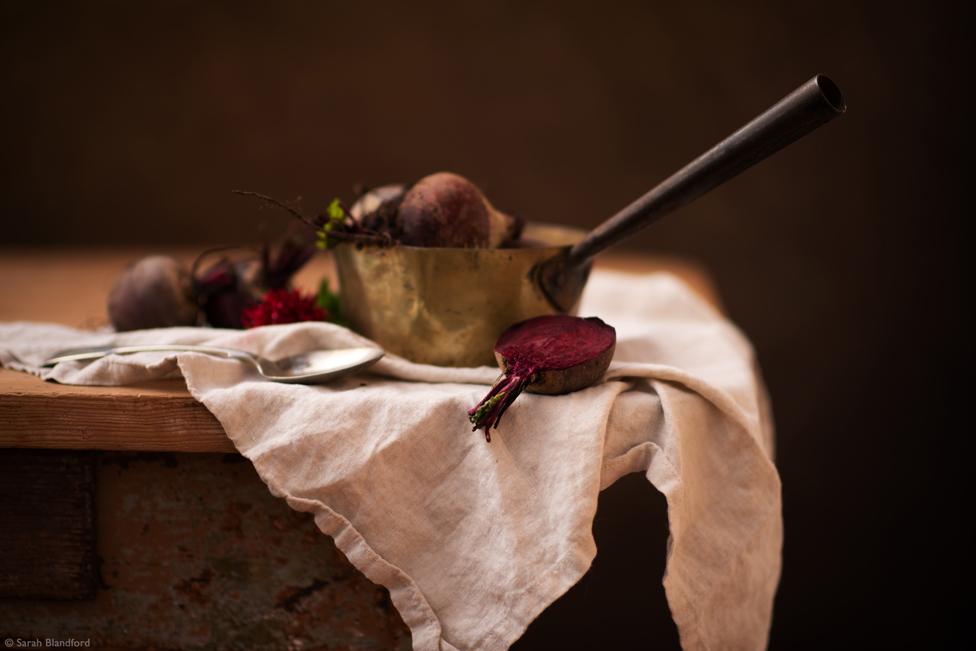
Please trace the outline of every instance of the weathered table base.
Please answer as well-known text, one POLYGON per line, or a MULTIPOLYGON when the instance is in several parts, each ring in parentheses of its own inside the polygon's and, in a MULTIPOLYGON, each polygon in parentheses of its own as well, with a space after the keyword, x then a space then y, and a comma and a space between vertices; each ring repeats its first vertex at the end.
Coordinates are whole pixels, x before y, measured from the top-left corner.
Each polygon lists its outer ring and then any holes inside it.
MULTIPOLYGON (((79 575, 94 569, 90 593, 80 591, 70 572, 51 572, 49 563, 66 564, 86 556, 77 549, 83 539, 66 549, 63 539, 48 551, 61 551, 61 558, 42 558, 30 536, 18 537, 8 526, 18 522, 32 534, 53 516, 46 504, 33 504, 33 519, 20 508, 18 519, 11 522, 11 504, 25 505, 21 491, 4 482, 0 518, 4 531, 1 567, 17 566, 22 582, 0 580, 4 593, 0 603, 0 638, 91 640, 92 648, 255 649, 410 649, 410 634, 390 602, 388 592, 361 575, 317 528, 309 514, 293 511, 281 500, 272 496, 246 460, 235 454, 72 452, 0 450, 0 463, 9 468, 30 459, 27 471, 42 466, 44 458, 64 467, 90 465, 94 482, 94 537, 96 566, 78 567, 79 575), (49 581, 44 591, 32 577, 41 574, 49 581)), ((77 516, 69 524, 80 530, 77 516)))

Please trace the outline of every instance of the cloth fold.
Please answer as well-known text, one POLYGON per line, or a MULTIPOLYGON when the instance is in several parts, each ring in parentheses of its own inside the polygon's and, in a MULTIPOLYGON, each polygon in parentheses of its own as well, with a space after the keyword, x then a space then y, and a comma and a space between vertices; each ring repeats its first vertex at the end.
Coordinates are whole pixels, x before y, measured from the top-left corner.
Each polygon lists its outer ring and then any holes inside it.
POLYGON ((242 455, 249 459, 269 489, 295 509, 312 513, 316 523, 368 578, 388 588, 418 651, 508 649, 537 615, 581 578, 597 553, 591 530, 599 491, 629 472, 642 472, 667 499, 670 534, 664 588, 684 649, 761 649, 766 645, 781 562, 782 525, 780 480, 773 461, 773 432, 769 406, 750 344, 736 328, 679 281, 665 273, 641 276, 595 271, 584 294, 580 314, 598 316, 618 330, 615 358, 602 383, 572 394, 556 396, 525 394, 509 409, 489 444, 470 425, 465 411, 481 398, 499 371, 489 368, 446 368, 415 364, 390 354, 366 372, 317 387, 264 382, 242 363, 194 353, 143 353, 40 369, 41 362, 58 350, 75 346, 152 343, 196 343, 240 348, 272 359, 306 350, 373 344, 348 330, 328 323, 305 323, 241 331, 177 328, 121 333, 80 331, 52 324, 22 323, 0 324, 0 364, 66 384, 115 385, 182 375, 191 394, 212 412, 242 455))

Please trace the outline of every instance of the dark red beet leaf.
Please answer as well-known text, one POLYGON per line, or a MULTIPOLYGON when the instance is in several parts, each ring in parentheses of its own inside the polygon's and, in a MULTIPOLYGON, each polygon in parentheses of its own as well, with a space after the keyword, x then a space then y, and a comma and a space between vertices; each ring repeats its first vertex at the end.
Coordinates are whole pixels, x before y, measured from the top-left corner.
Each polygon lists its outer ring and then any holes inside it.
MULTIPOLYGON (((241 316, 244 309, 255 303, 255 299, 248 289, 236 264, 228 258, 222 257, 199 275, 194 271, 194 284, 197 297, 204 312, 207 323, 212 327, 225 328, 242 328, 241 316)), ((197 266, 205 252, 194 264, 194 270, 197 266)))
POLYGON ((503 372, 484 399, 467 412, 475 430, 484 428, 486 440, 490 441, 490 429, 497 426, 502 415, 522 391, 549 394, 567 393, 587 387, 598 381, 609 366, 615 347, 615 329, 596 317, 583 318, 564 315, 551 315, 532 318, 513 325, 500 336, 494 348, 496 358, 503 372))

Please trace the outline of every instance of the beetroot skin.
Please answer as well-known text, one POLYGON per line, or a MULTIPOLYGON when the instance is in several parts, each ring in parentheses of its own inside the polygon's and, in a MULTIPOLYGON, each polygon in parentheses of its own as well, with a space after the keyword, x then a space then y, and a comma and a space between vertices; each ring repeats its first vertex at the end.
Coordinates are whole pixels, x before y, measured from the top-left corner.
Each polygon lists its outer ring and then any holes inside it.
POLYGON ((440 172, 425 177, 412 186, 403 196, 398 209, 399 226, 402 230, 400 241, 404 244, 423 247, 495 248, 518 238, 521 230, 522 222, 495 209, 478 188, 466 178, 449 172, 440 172))
POLYGON ((513 325, 500 336, 494 348, 495 356, 503 373, 482 401, 468 412, 469 418, 474 425, 474 430, 483 429, 489 442, 491 428, 496 428, 502 415, 523 390, 545 394, 561 394, 583 389, 597 382, 607 370, 614 353, 616 338, 615 329, 596 317, 583 318, 565 315, 550 315, 532 318, 513 325))
POLYGON ((193 290, 191 274, 172 257, 155 255, 141 259, 122 272, 115 282, 109 295, 107 307, 110 321, 117 331, 124 331, 159 327, 192 326, 197 324, 199 311, 193 290))

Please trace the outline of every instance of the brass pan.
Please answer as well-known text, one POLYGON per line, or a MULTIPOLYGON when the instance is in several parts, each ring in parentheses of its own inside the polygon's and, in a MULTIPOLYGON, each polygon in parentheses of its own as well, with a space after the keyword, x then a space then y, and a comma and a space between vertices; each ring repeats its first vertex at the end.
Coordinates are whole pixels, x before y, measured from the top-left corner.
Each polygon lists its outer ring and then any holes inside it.
MULTIPOLYGON (((359 245, 344 243, 334 248, 344 316, 355 330, 377 342, 388 351, 416 362, 446 366, 465 366, 494 365, 493 346, 499 335, 509 326, 524 319, 559 312, 542 291, 535 276, 539 264, 566 254, 572 245, 582 240, 586 233, 581 230, 562 226, 529 223, 522 238, 537 245, 517 248, 489 249, 359 245)), ((570 301, 569 313, 575 313, 582 290, 582 282, 570 301)))

